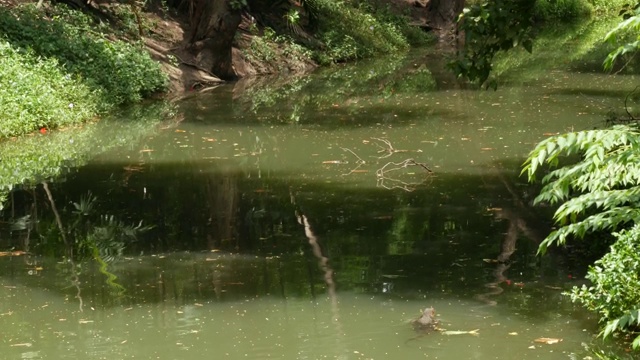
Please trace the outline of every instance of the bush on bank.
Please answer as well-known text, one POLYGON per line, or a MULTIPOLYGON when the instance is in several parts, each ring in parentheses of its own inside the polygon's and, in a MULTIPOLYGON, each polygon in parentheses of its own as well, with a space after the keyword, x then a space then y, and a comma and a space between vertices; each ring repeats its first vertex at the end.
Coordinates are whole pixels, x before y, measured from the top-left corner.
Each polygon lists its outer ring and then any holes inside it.
POLYGON ((534 8, 534 17, 540 21, 562 22, 573 21, 590 17, 595 14, 616 15, 630 1, 626 0, 536 0, 534 8))
POLYGON ((76 78, 63 72, 57 60, 39 58, 32 51, 16 49, 6 42, 0 40, 0 138, 13 136, 31 132, 35 129, 61 126, 78 123, 97 115, 97 105, 100 101, 99 97, 91 89, 76 78))
MULTIPOLYGON (((621 331, 633 334, 640 326, 640 267, 640 226, 636 224, 633 228, 614 233, 616 241, 611 247, 610 252, 605 255, 590 268, 586 277, 591 282, 591 286, 574 287, 570 293, 572 301, 580 303, 589 310, 595 312, 599 315, 601 323, 607 324, 603 333, 605 337, 611 333, 621 331)), ((640 336, 636 335, 632 344, 634 348, 640 348, 640 336)))
POLYGON ((315 60, 322 64, 366 58, 381 54, 389 54, 410 47, 407 39, 396 25, 390 22, 381 21, 372 14, 368 8, 353 6, 346 1, 323 0, 312 0, 310 8, 318 20, 318 31, 315 35, 327 46, 324 50, 315 52, 315 60))
POLYGON ((133 45, 122 41, 109 39, 106 27, 96 25, 90 17, 61 5, 39 10, 32 4, 12 8, 0 7, 0 50, 2 66, 0 70, 0 137, 21 135, 43 127, 53 128, 87 120, 120 105, 136 102, 154 93, 166 89, 167 81, 159 66, 140 45, 133 45))

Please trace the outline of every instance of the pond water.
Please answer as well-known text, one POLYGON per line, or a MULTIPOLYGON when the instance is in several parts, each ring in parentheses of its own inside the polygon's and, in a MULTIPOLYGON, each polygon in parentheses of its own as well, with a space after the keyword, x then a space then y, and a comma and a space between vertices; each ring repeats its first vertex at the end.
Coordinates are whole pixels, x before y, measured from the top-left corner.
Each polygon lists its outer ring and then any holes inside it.
POLYGON ((414 359, 541 359, 586 358, 595 342, 596 320, 570 303, 562 292, 581 282, 586 260, 562 250, 536 258, 537 245, 550 230, 550 209, 529 206, 537 190, 519 176, 520 166, 535 143, 555 133, 599 127, 610 110, 621 111, 624 93, 635 88, 635 77, 580 73, 558 68, 503 86, 494 92, 465 89, 443 72, 414 65, 415 59, 403 58, 330 69, 297 79, 269 79, 223 86, 181 102, 175 118, 152 127, 147 136, 93 157, 87 164, 67 169, 65 175, 33 188, 15 188, 2 213, 0 255, 0 350, 6 359, 195 359, 202 358, 249 359, 414 359), (462 333, 415 334, 410 323, 429 305, 436 309, 441 329, 462 333))

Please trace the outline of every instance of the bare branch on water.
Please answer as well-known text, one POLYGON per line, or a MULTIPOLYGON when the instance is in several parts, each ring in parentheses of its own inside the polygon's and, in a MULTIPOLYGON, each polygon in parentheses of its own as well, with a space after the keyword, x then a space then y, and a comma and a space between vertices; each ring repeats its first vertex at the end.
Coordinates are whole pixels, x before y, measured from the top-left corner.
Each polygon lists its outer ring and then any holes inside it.
POLYGON ((399 163, 391 162, 386 163, 385 165, 376 171, 377 182, 377 186, 387 189, 401 189, 408 192, 414 191, 416 187, 424 183, 424 181, 420 182, 408 182, 389 176, 389 173, 404 169, 410 166, 417 166, 425 170, 428 175, 432 174, 433 172, 426 164, 417 162, 413 159, 407 159, 399 163))
POLYGON ((349 175, 359 170, 359 168, 366 164, 366 160, 365 162, 359 155, 358 156, 355 152, 348 148, 340 148, 344 151, 350 152, 352 154, 358 159, 355 163, 358 165, 349 172, 341 175, 343 176, 349 175))
MULTIPOLYGON (((407 182, 390 176, 390 173, 404 169, 410 166, 417 166, 423 169, 428 176, 434 173, 425 163, 417 162, 413 158, 408 158, 401 162, 388 162, 376 171, 377 186, 387 189, 401 189, 405 191, 413 191, 418 186, 424 183, 424 181, 418 182, 407 182)), ((410 152, 407 150, 401 150, 395 149, 390 141, 386 139, 372 137, 371 139, 375 140, 384 144, 385 146, 375 143, 374 144, 381 149, 377 152, 387 154, 376 158, 381 159, 387 158, 396 153, 410 152)), ((348 148, 341 147, 342 150, 350 153, 358 159, 355 163, 358 165, 347 173, 342 174, 342 176, 347 176, 359 171, 361 167, 368 163, 364 160, 355 152, 348 148)), ((417 152, 421 152, 419 149, 417 152)))
POLYGON ((399 150, 394 148, 389 140, 380 138, 372 137, 371 139, 375 140, 379 142, 381 142, 386 146, 381 146, 380 144, 376 143, 374 144, 380 148, 381 149, 377 152, 380 153, 386 153, 385 155, 378 157, 378 159, 382 159, 387 158, 391 156, 396 153, 408 152, 408 150, 399 150))

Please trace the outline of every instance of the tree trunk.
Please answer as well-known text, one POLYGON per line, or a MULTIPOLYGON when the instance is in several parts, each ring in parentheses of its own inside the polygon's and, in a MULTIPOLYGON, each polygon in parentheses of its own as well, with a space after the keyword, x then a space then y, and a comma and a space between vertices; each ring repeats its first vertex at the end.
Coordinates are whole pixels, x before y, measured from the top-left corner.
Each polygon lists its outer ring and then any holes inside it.
POLYGON ((237 78, 232 62, 232 47, 235 34, 241 21, 241 12, 231 7, 230 0, 192 0, 191 23, 191 31, 188 48, 194 58, 197 65, 209 71, 224 80, 232 80, 237 78))
POLYGON ((448 42, 455 41, 457 35, 457 20, 465 5, 465 0, 430 0, 427 5, 428 16, 427 23, 433 28, 438 30, 440 39, 448 42))

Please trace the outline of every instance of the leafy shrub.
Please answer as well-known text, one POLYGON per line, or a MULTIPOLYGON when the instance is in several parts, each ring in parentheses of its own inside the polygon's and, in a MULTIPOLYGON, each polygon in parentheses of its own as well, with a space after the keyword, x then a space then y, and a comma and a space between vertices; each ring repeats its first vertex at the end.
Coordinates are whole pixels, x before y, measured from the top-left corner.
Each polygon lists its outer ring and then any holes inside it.
POLYGON ((82 122, 96 115, 98 110, 96 105, 99 101, 95 93, 76 78, 62 72, 60 67, 55 59, 39 59, 30 51, 18 51, 5 42, 0 41, 0 137, 8 137, 28 133, 43 127, 49 128, 82 122))
POLYGON ((619 47, 612 51, 607 57, 604 62, 604 66, 606 70, 611 70, 619 57, 629 54, 635 54, 640 48, 640 6, 634 8, 627 5, 622 12, 623 20, 606 35, 605 40, 613 44, 622 43, 619 47))
POLYGON ((366 11, 350 6, 343 1, 325 0, 307 0, 318 19, 318 37, 326 45, 326 49, 313 55, 321 63, 343 61, 370 57, 376 54, 392 53, 408 47, 407 41, 399 29, 391 23, 382 22, 366 11))
POLYGON ((571 21, 590 16, 593 9, 592 5, 584 0, 536 0, 534 8, 534 15, 538 20, 547 21, 571 21))
POLYGON ((390 24, 397 28, 402 34, 410 45, 415 46, 420 46, 429 44, 434 42, 438 39, 434 35, 423 30, 417 26, 411 26, 409 23, 409 17, 401 15, 391 10, 389 3, 380 3, 379 1, 363 0, 356 0, 357 8, 365 12, 369 13, 382 23, 386 24, 390 24))
POLYGON ((628 0, 587 0, 588 2, 593 8, 596 12, 601 13, 617 13, 621 10, 620 9, 631 2, 628 0))
POLYGON ((155 92, 165 89, 167 81, 157 62, 153 61, 148 54, 141 46, 136 46, 120 41, 112 41, 104 34, 95 30, 97 27, 89 17, 79 12, 70 10, 63 5, 50 8, 48 14, 32 5, 26 5, 12 9, 0 8, 0 33, 15 47, 32 50, 36 55, 47 58, 56 58, 65 71, 78 76, 89 86, 99 92, 104 99, 102 108, 107 110, 110 106, 135 102, 155 92))
MULTIPOLYGON (((593 286, 574 287, 570 293, 572 301, 580 303, 586 308, 599 314, 601 322, 608 323, 603 333, 605 337, 615 331, 637 329, 639 324, 640 303, 640 224, 615 234, 617 241, 612 245, 609 253, 595 263, 589 270, 586 278, 592 282, 593 286)), ((634 348, 640 347, 640 336, 638 336, 633 343, 634 348)))
POLYGON ((533 43, 532 30, 533 20, 533 10, 534 2, 527 0, 491 0, 464 9, 459 21, 460 30, 465 34, 465 46, 458 54, 458 58, 449 65, 456 75, 477 83, 481 85, 486 83, 495 89, 498 85, 493 81, 487 81, 492 70, 494 57, 500 52, 509 50, 515 47, 522 46, 531 54, 533 43))
MULTIPOLYGON (((607 325, 601 335, 605 337, 616 331, 634 331, 640 327, 640 134, 636 127, 616 126, 610 129, 575 132, 546 139, 537 145, 526 160, 523 172, 527 172, 530 180, 534 180, 537 169, 545 163, 553 167, 558 166, 560 155, 580 155, 580 160, 575 163, 566 165, 552 171, 543 178, 544 186, 534 202, 562 203, 553 215, 560 228, 554 231, 541 243, 539 251, 543 253, 550 244, 564 244, 569 237, 583 237, 588 233, 603 230, 613 231, 622 226, 634 226, 614 234, 616 240, 607 254, 590 268, 587 277, 594 284, 589 287, 574 288, 570 294, 573 301, 582 303, 587 309, 597 312, 607 325)), ((640 347, 640 336, 633 341, 634 348, 640 347)))

